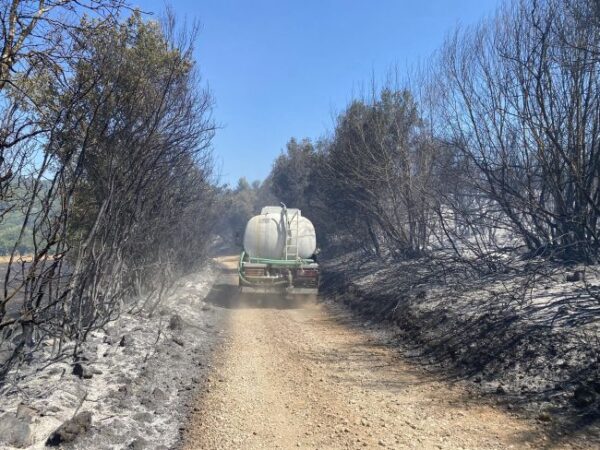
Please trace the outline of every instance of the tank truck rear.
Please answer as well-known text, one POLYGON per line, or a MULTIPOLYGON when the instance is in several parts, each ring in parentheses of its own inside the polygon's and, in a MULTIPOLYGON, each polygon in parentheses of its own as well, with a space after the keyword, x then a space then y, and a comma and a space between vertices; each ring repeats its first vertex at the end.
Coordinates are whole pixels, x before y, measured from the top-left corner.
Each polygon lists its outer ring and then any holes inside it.
POLYGON ((259 294, 282 293, 303 296, 314 296, 318 295, 319 267, 316 261, 316 235, 312 223, 302 215, 299 209, 288 209, 283 203, 282 206, 267 206, 262 209, 260 215, 254 216, 248 221, 244 235, 244 249, 240 256, 238 269, 239 275, 239 285, 243 293, 255 293, 259 294))

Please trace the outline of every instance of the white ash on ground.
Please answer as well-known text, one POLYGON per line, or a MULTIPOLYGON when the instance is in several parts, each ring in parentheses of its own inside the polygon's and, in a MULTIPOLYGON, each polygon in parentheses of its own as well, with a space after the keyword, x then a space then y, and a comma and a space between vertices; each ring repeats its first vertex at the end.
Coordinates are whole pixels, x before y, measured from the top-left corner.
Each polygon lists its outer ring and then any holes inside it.
POLYGON ((0 406, 0 448, 7 449, 17 448, 42 449, 48 444, 77 449, 120 449, 127 448, 162 449, 177 447, 183 424, 191 404, 193 393, 204 381, 204 374, 210 370, 211 352, 220 339, 220 325, 222 317, 219 311, 203 301, 211 287, 215 276, 214 268, 208 267, 178 281, 172 293, 157 310, 153 317, 123 313, 118 320, 109 324, 104 331, 93 332, 86 343, 79 364, 67 359, 45 367, 35 361, 11 376, 12 382, 3 388, 0 406), (54 432, 65 422, 58 436, 54 432))

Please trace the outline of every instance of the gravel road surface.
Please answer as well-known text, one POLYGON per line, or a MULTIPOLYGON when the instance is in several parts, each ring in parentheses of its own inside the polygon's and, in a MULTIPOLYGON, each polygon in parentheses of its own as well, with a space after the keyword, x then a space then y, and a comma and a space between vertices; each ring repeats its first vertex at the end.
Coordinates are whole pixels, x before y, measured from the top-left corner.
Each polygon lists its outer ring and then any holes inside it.
MULTIPOLYGON (((223 345, 216 353, 213 372, 202 391, 198 395, 182 441, 185 449, 238 449, 304 448, 319 449, 358 448, 492 449, 521 448, 571 448, 571 444, 546 437, 543 423, 519 418, 510 412, 496 408, 471 395, 458 384, 450 384, 424 372, 400 357, 394 348, 385 344, 385 335, 348 325, 349 315, 323 304, 289 305, 282 301, 252 301, 232 300, 236 289, 225 290, 219 294, 228 314, 224 327, 226 335, 223 345)), ((222 286, 235 281, 234 260, 224 261, 230 268, 223 274, 222 286)))

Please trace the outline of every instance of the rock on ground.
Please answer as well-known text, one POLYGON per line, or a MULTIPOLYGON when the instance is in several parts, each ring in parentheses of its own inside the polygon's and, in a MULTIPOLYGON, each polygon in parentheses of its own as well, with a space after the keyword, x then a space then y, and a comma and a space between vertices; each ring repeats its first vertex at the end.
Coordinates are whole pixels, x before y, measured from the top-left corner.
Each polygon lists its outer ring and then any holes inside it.
POLYGON ((49 436, 46 442, 46 446, 59 446, 60 444, 73 442, 77 437, 87 432, 90 428, 92 424, 92 413, 88 411, 78 414, 65 422, 49 436))
POLYGON ((17 448, 25 448, 31 444, 31 432, 29 424, 25 418, 18 417, 10 413, 6 413, 0 416, 0 444, 17 448))

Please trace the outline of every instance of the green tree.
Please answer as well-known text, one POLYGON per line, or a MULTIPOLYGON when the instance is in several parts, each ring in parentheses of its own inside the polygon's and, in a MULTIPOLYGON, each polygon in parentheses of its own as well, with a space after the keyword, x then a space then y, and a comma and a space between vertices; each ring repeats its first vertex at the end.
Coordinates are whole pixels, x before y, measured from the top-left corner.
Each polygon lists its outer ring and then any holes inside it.
POLYGON ((219 229, 219 234, 226 243, 240 249, 243 243, 243 235, 246 224, 251 217, 259 213, 263 206, 277 204, 277 200, 270 193, 268 180, 264 182, 256 181, 249 183, 245 177, 241 177, 238 181, 234 189, 228 188, 224 189, 220 196, 221 219, 219 229))
POLYGON ((416 102, 409 91, 385 88, 369 101, 354 100, 338 119, 334 135, 326 156, 326 176, 329 193, 328 197, 331 209, 345 213, 345 224, 359 240, 372 242, 377 253, 384 242, 394 253, 409 256, 419 255, 427 247, 433 213, 430 204, 430 195, 434 181, 433 175, 437 152, 432 140, 424 130, 416 102), (362 240, 363 236, 371 239, 362 240))
POLYGON ((286 146, 286 152, 281 154, 275 161, 269 177, 272 191, 275 196, 289 207, 298 208, 303 210, 304 214, 310 214, 311 206, 314 200, 315 192, 314 180, 317 157, 316 151, 311 141, 305 138, 299 142, 294 138, 291 138, 286 146))

